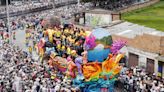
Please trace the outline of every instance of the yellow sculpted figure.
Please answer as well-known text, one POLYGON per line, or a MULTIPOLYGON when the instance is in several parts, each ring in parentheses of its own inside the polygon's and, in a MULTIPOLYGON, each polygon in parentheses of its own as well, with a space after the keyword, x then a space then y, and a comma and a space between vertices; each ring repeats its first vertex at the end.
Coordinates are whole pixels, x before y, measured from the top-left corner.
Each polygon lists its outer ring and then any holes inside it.
POLYGON ((108 59, 102 63, 102 68, 104 73, 108 73, 112 71, 113 75, 116 75, 118 72, 119 74, 119 72, 121 69, 120 65, 119 67, 119 62, 121 59, 121 57, 122 59, 124 55, 123 54, 120 54, 116 55, 112 56, 114 55, 110 55, 108 59))
POLYGON ((47 29, 45 32, 47 33, 49 41, 52 43, 53 43, 53 35, 57 32, 55 30, 51 29, 47 29))
POLYGON ((108 59, 101 63, 97 62, 93 62, 84 64, 83 65, 82 69, 84 77, 85 77, 86 81, 89 81, 93 79, 98 79, 102 77, 105 77, 101 75, 100 74, 102 73, 106 75, 111 74, 113 76, 114 76, 119 73, 122 67, 120 65, 119 67, 119 62, 121 59, 122 57, 123 59, 123 54, 113 55, 111 54, 108 59))

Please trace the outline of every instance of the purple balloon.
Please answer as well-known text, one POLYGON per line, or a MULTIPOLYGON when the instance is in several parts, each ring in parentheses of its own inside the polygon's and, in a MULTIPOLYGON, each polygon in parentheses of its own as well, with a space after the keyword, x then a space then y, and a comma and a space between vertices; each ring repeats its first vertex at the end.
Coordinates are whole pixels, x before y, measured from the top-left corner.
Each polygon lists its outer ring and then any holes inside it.
POLYGON ((82 68, 81 64, 83 63, 83 60, 81 56, 79 56, 75 59, 75 63, 78 69, 78 73, 79 75, 83 75, 82 72, 82 68))

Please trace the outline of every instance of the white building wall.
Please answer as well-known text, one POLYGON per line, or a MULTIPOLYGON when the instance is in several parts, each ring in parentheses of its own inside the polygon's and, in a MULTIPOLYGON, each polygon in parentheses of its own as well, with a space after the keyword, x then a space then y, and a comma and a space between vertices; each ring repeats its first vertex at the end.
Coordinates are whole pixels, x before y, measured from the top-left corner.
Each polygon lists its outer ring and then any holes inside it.
MULTIPOLYGON (((121 48, 120 52, 125 54, 127 57, 128 58, 129 58, 128 54, 128 50, 126 46, 122 47, 124 48, 121 48)), ((127 62, 126 63, 127 65, 127 62)))
POLYGON ((156 58, 154 63, 155 67, 154 65, 154 71, 157 76, 158 74, 158 60, 156 58))
POLYGON ((126 56, 128 56, 128 50, 126 46, 122 47, 124 48, 121 48, 120 52, 123 53, 125 53, 126 56))
POLYGON ((123 47, 120 51, 124 53, 125 53, 125 54, 128 58, 129 56, 128 57, 129 53, 131 53, 135 54, 139 56, 139 60, 138 63, 139 65, 137 66, 142 66, 146 67, 147 63, 147 58, 155 60, 154 61, 154 70, 155 74, 158 74, 158 60, 155 58, 160 55, 157 55, 159 54, 149 52, 145 52, 143 51, 132 47, 126 46, 127 47, 123 47))
POLYGON ((145 56, 141 55, 139 55, 139 60, 138 64, 140 65, 137 66, 141 66, 146 68, 147 62, 147 58, 145 56))

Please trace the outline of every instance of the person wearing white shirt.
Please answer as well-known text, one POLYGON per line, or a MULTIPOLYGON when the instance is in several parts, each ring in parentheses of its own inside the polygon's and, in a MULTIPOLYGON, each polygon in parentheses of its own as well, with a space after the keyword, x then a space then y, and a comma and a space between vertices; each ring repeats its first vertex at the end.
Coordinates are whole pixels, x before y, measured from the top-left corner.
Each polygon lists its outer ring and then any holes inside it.
POLYGON ((160 92, 164 92, 164 85, 161 85, 160 92))
POLYGON ((144 81, 140 81, 140 86, 139 84, 141 92, 145 92, 146 86, 147 85, 142 82, 144 81))
POLYGON ((17 92, 22 92, 22 91, 21 78, 17 76, 15 76, 14 86, 13 84, 14 88, 14 90, 17 92))
POLYGON ((44 85, 42 88, 42 92, 48 92, 48 90, 44 85))
POLYGON ((137 74, 137 70, 134 66, 133 71, 133 75, 136 75, 137 74))
POLYGON ((160 92, 160 88, 158 84, 156 82, 155 86, 154 90, 156 91, 154 92, 160 92))

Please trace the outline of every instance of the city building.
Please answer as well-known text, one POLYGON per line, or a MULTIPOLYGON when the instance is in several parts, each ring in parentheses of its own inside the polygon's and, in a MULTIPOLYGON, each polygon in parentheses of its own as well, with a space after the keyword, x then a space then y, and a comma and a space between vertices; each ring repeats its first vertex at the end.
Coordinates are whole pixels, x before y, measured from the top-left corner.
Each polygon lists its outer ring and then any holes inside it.
POLYGON ((75 22, 80 23, 78 24, 85 25, 91 27, 95 27, 97 26, 102 27, 110 25, 114 23, 115 22, 119 22, 121 19, 121 14, 116 12, 111 11, 109 10, 101 9, 97 8, 99 9, 85 10, 81 13, 75 14, 75 22))
POLYGON ((123 52, 127 52, 125 53, 128 58, 127 63, 128 67, 138 66, 143 67, 147 70, 146 71, 153 74, 154 73, 159 76, 164 77, 164 32, 158 31, 154 29, 146 27, 140 25, 127 22, 123 22, 123 23, 118 24, 108 28, 110 32, 111 33, 114 40, 119 39, 121 39, 127 41, 127 46, 122 49, 123 52))

